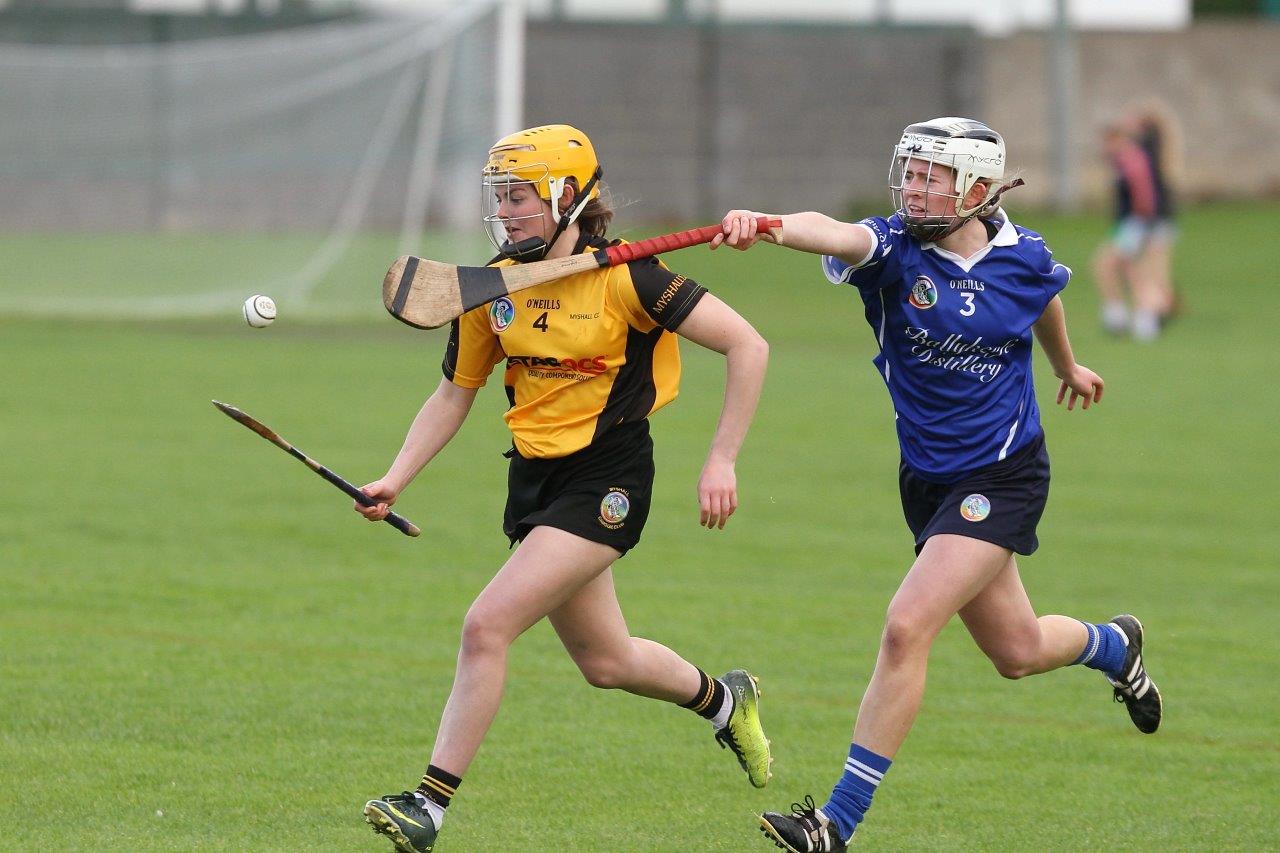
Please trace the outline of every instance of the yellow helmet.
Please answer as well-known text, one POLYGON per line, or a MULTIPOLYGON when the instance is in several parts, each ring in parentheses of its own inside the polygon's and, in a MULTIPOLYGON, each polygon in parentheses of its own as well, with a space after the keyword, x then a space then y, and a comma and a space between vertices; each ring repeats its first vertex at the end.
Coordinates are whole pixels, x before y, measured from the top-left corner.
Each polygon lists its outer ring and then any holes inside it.
POLYGON ((499 140, 491 147, 483 175, 487 206, 486 225, 491 239, 502 252, 526 260, 544 255, 548 247, 580 214, 588 201, 599 197, 602 172, 593 145, 585 133, 571 126, 562 124, 535 127, 513 133, 499 140), (557 229, 551 241, 515 250, 506 240, 505 227, 492 204, 496 188, 516 183, 527 183, 535 187, 540 198, 550 204, 557 219, 557 229), (577 192, 568 210, 561 214, 557 206, 570 177, 575 179, 577 192))

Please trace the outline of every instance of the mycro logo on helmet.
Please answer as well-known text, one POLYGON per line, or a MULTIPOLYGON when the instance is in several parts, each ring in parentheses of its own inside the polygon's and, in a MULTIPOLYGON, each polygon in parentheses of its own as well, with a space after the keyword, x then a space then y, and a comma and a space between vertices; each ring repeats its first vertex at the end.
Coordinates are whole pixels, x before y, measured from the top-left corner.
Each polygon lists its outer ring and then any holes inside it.
POLYGON ((914 307, 921 310, 932 308, 938 302, 938 294, 937 289, 931 279, 921 274, 916 279, 908 297, 909 303, 914 307))
POLYGON ((543 370, 561 370, 594 375, 602 373, 609 369, 603 355, 594 357, 570 358, 523 356, 516 355, 507 357, 507 367, 521 366, 543 370))
POLYGON ((489 309, 489 315, 491 326, 495 333, 500 333, 506 330, 515 319, 515 307, 510 298, 505 296, 494 300, 489 309))

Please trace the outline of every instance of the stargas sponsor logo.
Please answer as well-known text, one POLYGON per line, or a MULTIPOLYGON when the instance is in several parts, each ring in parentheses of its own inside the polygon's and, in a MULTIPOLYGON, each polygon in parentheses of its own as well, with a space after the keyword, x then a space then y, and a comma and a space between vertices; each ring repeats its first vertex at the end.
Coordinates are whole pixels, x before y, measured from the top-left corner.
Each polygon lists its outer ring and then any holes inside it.
POLYGON ((512 355, 507 357, 507 367, 523 366, 532 370, 556 370, 597 375, 609 369, 604 355, 576 358, 568 357, 512 355))

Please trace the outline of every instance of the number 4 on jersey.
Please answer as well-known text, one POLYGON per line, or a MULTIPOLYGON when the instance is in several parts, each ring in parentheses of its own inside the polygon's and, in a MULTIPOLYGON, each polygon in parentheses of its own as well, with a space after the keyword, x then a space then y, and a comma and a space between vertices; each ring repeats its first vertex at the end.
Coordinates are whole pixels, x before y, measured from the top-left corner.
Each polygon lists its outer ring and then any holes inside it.
POLYGON ((544 311, 533 323, 532 326, 539 329, 544 332, 546 332, 548 328, 548 312, 544 311))

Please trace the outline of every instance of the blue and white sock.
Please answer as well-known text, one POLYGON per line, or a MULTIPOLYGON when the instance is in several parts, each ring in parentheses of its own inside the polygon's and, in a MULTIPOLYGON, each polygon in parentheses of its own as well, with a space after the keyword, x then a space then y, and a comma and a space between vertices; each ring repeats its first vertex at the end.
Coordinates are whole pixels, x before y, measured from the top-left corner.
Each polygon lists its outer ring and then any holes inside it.
POLYGON ((1081 621, 1088 633, 1084 648, 1072 665, 1081 665, 1113 675, 1117 674, 1123 666, 1127 649, 1128 639, 1116 626, 1109 624, 1096 624, 1081 621))
POLYGON ((884 757, 853 743, 841 777, 833 790, 829 801, 819 809, 836 827, 843 841, 848 842, 870 806, 875 791, 892 763, 891 759, 884 757))

